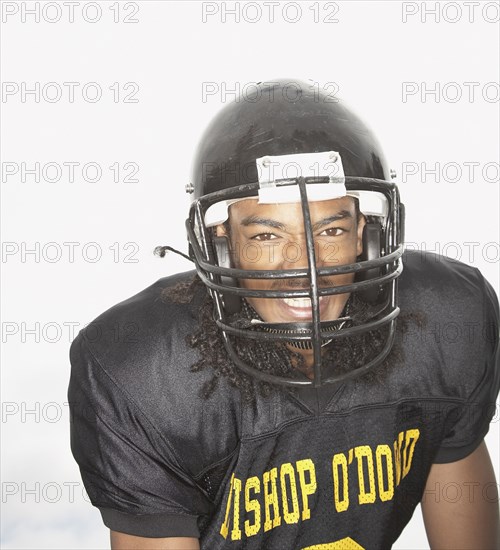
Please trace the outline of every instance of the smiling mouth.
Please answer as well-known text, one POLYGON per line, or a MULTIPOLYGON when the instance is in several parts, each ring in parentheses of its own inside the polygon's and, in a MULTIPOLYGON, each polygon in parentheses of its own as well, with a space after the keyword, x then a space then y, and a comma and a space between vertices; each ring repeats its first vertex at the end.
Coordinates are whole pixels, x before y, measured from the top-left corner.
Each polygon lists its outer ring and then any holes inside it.
MULTIPOLYGON (((303 297, 299 298, 284 298, 280 300, 281 303, 280 307, 282 314, 286 319, 293 320, 311 320, 313 313, 312 300, 308 297, 303 297)), ((328 301, 328 297, 321 296, 319 299, 319 311, 322 317, 325 313, 328 301)))
POLYGON ((311 309, 312 305, 311 299, 306 297, 307 298, 284 298, 283 301, 285 304, 293 308, 307 309, 311 309))
MULTIPOLYGON (((300 298, 284 298, 281 300, 283 305, 284 305, 288 308, 292 309, 305 311, 312 310, 312 303, 311 298, 307 297, 300 298)), ((318 302, 321 309, 326 304, 327 296, 320 296, 318 302)))

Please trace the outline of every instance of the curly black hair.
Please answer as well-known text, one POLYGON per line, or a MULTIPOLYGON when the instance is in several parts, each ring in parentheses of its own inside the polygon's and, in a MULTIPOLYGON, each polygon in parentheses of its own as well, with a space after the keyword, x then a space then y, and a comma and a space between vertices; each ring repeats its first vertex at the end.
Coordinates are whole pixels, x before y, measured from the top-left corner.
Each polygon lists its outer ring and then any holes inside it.
MULTIPOLYGON (((233 386, 240 390, 243 401, 249 403, 255 401, 257 393, 265 397, 277 390, 276 386, 267 382, 259 381, 245 373, 235 365, 227 353, 220 329, 216 324, 213 317, 214 303, 199 277, 195 275, 192 279, 183 281, 162 291, 162 300, 178 303, 190 303, 197 292, 205 292, 198 314, 198 326, 194 333, 186 336, 186 343, 199 351, 199 359, 191 367, 192 372, 212 369, 213 375, 201 388, 201 397, 208 399, 214 392, 221 378, 225 378, 233 386)), ((239 357, 261 371, 279 376, 293 373, 295 369, 303 367, 303 356, 292 351, 283 343, 231 337, 231 341, 239 357)), ((378 329, 347 338, 338 339, 324 348, 325 365, 334 365, 336 373, 343 373, 363 365, 382 350, 387 335, 388 327, 378 329)), ((388 357, 377 367, 367 372, 363 376, 374 381, 383 376, 386 371, 400 363, 404 358, 401 344, 402 336, 408 329, 410 323, 415 323, 420 329, 424 322, 423 315, 409 313, 398 317, 395 343, 388 357)), ((374 306, 364 302, 353 293, 349 299, 351 316, 357 322, 361 322, 372 315, 374 306)))

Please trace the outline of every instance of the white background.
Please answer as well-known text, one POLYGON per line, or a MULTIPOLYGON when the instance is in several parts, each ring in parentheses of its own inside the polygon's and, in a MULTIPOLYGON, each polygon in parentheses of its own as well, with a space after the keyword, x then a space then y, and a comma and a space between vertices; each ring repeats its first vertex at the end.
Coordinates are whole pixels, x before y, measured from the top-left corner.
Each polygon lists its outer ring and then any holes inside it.
MULTIPOLYGON (((337 97, 345 98, 377 133, 399 178, 401 194, 407 207, 407 240, 411 246, 441 251, 478 267, 499 292, 498 164, 499 135, 498 87, 499 47, 498 3, 409 2, 301 2, 299 17, 294 2, 280 2, 271 21, 265 5, 259 19, 255 4, 141 1, 134 3, 98 3, 74 2, 74 23, 69 22, 69 8, 61 2, 39 3, 40 22, 22 10, 35 8, 35 2, 3 2, 2 9, 2 222, 2 543, 4 548, 106 548, 109 537, 98 512, 84 498, 79 473, 69 451, 69 419, 66 394, 69 374, 68 348, 75 333, 102 311, 170 273, 191 268, 191 263, 172 255, 162 260, 151 254, 157 244, 169 244, 186 251, 183 221, 189 204, 183 188, 189 180, 189 162, 202 129, 221 105, 235 98, 229 91, 257 82, 283 77, 305 79, 322 88, 338 86, 337 97), (22 163, 30 170, 35 164, 59 163, 64 171, 59 183, 21 174, 22 163), (123 182, 126 169, 115 183, 109 165, 138 164, 137 182, 123 182), (80 167, 92 161, 103 169, 99 182, 86 181, 80 167), (91 81, 100 84, 103 98, 90 103, 94 90, 83 86, 91 81), (72 183, 62 162, 79 162, 72 183), (22 87, 33 89, 40 82, 40 97, 20 95, 22 87), (43 87, 53 81, 63 90, 60 101, 51 102, 58 87, 43 87), (65 82, 79 82, 71 102, 65 82), (422 168, 431 169, 440 162, 439 174, 422 176, 422 168), (122 101, 137 86, 133 104, 122 101), (433 8, 438 3, 439 19, 424 10, 433 8), (471 178, 465 163, 478 163, 471 178), (437 87, 440 93, 423 95, 421 91, 437 87), (114 82, 121 95, 117 99, 110 88, 114 82), (207 86, 218 93, 202 97, 207 86), (404 172, 417 167, 418 173, 408 177, 404 172), (403 89, 417 91, 404 99, 403 89), (40 255, 24 253, 37 247, 40 255), (455 181, 457 165, 463 176, 455 181)), ((395 548, 426 548, 427 544, 418 510, 395 548)), ((498 475, 499 407, 487 439, 498 475)))

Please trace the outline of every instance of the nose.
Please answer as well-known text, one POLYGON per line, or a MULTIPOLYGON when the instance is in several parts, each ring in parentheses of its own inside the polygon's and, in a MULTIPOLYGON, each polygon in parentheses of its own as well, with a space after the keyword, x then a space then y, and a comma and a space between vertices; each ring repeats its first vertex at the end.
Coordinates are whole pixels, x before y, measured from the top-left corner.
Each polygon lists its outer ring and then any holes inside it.
MULTIPOLYGON (((286 242, 282 249, 282 264, 281 269, 305 269, 309 268, 309 262, 308 258, 309 256, 306 239, 305 238, 286 242)), ((321 259, 317 253, 317 247, 313 245, 313 254, 316 266, 319 267, 321 263, 321 259)))

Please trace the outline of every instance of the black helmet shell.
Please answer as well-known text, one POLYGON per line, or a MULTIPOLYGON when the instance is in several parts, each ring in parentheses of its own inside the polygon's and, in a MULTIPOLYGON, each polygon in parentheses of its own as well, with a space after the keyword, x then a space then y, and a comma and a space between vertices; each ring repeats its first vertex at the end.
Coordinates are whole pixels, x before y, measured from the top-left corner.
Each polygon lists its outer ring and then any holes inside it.
POLYGON ((333 151, 340 153, 345 175, 390 181, 390 172, 379 143, 366 124, 340 101, 336 100, 308 82, 284 79, 266 83, 259 83, 252 94, 242 96, 222 109, 209 124, 200 141, 192 167, 192 183, 194 187, 194 199, 212 192, 258 181, 255 159, 266 156, 333 151))

